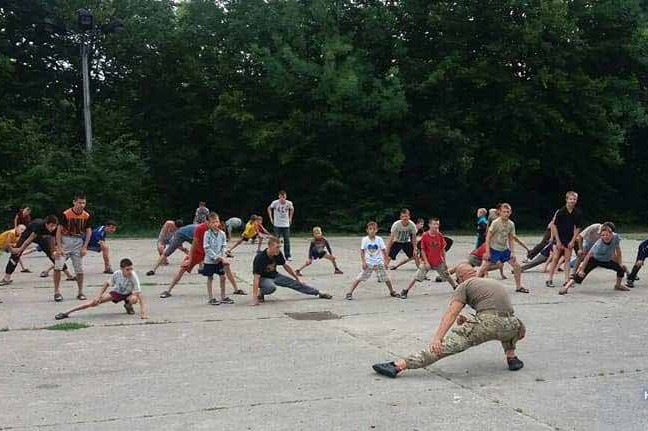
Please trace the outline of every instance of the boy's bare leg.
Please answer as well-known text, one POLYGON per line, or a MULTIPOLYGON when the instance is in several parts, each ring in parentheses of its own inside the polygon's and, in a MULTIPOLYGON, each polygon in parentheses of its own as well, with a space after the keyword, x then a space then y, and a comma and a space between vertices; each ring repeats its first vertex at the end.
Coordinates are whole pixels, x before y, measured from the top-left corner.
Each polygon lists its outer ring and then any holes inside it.
POLYGON ((219 275, 220 287, 220 294, 221 300, 224 300, 226 297, 226 277, 222 275, 220 277, 219 275))
POLYGON ((234 289, 234 291, 239 291, 236 280, 231 270, 231 266, 229 264, 225 264, 224 267, 227 279, 229 280, 232 285, 234 289))
POLYGON ((208 299, 211 301, 213 298, 213 276, 209 276, 207 279, 207 287, 208 299))
POLYGON ((327 253, 326 255, 325 253, 324 259, 325 259, 331 262, 334 268, 334 270, 339 271, 340 271, 339 267, 337 266, 337 262, 335 256, 333 256, 327 253))
POLYGON ((227 251, 231 252, 243 242, 244 240, 245 239, 241 238, 227 251))
POLYGON ((297 273, 301 272, 303 269, 311 265, 312 264, 312 260, 311 259, 307 259, 303 265, 301 267, 297 269, 297 273))
POLYGON ((391 280, 386 280, 385 283, 387 286, 389 290, 390 294, 394 294, 395 293, 391 280))
POLYGON ((54 269, 53 282, 54 280, 54 291, 55 295, 60 293, 61 272, 62 271, 54 269))
POLYGON ((168 289, 167 290, 168 293, 171 293, 172 289, 177 285, 182 278, 184 274, 187 271, 183 268, 182 267, 174 277, 168 289))
POLYGON ((516 259, 513 257, 508 261, 509 265, 513 268, 514 280, 515 280, 516 290, 518 290, 522 288, 521 279, 521 269, 519 264, 516 259))
POLYGON ((108 302, 112 300, 110 293, 104 293, 101 297, 88 301, 69 310, 64 313, 64 314, 68 315, 78 311, 97 306, 104 303, 108 302))
POLYGON ((110 263, 109 252, 110 250, 108 245, 104 243, 101 246, 102 255, 104 263, 104 271, 108 271, 112 269, 110 263))
POLYGON ((562 257, 563 251, 564 250, 557 250, 553 257, 550 267, 549 274, 549 280, 547 281, 553 282, 553 279, 559 263, 561 255, 562 257))
POLYGON ((84 274, 82 273, 77 273, 76 276, 77 285, 78 289, 78 295, 82 295, 83 294, 84 278, 84 274))
POLYGON ((568 282, 570 279, 571 268, 570 264, 570 260, 573 249, 571 248, 566 248, 564 252, 564 266, 565 278, 565 282, 568 282))
POLYGON ((356 280, 358 279, 354 280, 348 292, 348 294, 353 294, 354 291, 358 286, 360 282, 360 280, 356 280))

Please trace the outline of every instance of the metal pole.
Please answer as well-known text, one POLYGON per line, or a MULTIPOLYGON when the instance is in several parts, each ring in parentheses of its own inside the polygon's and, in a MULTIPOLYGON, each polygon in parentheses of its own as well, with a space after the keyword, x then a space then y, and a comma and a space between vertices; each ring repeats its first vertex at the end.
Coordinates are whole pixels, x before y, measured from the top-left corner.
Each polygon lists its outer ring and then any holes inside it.
POLYGON ((91 122, 90 99, 89 73, 88 64, 88 50, 87 37, 83 34, 81 45, 82 74, 83 80, 83 92, 84 114, 85 135, 86 147, 88 153, 92 152, 92 127, 91 122))

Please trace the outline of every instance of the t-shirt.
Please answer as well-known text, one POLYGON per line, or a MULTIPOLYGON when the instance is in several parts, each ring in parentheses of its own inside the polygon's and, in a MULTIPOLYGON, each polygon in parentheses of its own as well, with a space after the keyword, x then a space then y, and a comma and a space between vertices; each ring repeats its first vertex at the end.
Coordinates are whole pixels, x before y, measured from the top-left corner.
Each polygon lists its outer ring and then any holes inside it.
POLYGON ((452 299, 468 305, 476 311, 494 310, 498 312, 511 313, 514 311, 507 292, 502 284, 495 280, 491 279, 474 277, 467 280, 458 285, 457 288, 453 294, 452 299))
POLYGON ((208 208, 204 207, 198 207, 196 210, 194 218, 193 223, 196 224, 202 223, 206 221, 208 216, 210 212, 208 208))
POLYGON ((312 255, 314 253, 321 254, 326 250, 330 254, 332 254, 331 248, 329 243, 325 237, 321 236, 321 237, 312 239, 309 248, 309 255, 312 255))
POLYGON ((248 221, 246 224, 243 234, 243 238, 249 239, 253 238, 258 232, 258 227, 256 223, 257 222, 248 221))
POLYGON ((490 247, 497 251, 504 251, 508 249, 508 243, 509 235, 515 235, 515 224, 510 220, 505 220, 500 217, 493 221, 490 226, 489 231, 491 235, 490 247))
POLYGON ((618 234, 613 234, 611 241, 609 243, 605 243, 602 238, 596 241, 594 245, 591 250, 592 257, 599 261, 608 262, 612 260, 614 256, 615 249, 620 243, 621 239, 618 234))
POLYGON ((365 260, 368 265, 373 266, 380 265, 384 265, 383 252, 386 248, 385 244, 381 236, 375 236, 372 240, 369 236, 365 236, 361 242, 361 250, 364 250, 365 254, 365 260))
POLYGON ((34 219, 27 227, 27 228, 23 234, 25 238, 26 238, 33 233, 39 236, 54 236, 56 230, 50 232, 46 227, 46 222, 42 219, 34 219))
POLYGON ((589 226, 580 232, 583 239, 584 244, 588 244, 591 245, 595 243, 600 237, 599 231, 602 225, 601 223, 596 223, 589 226))
POLYGON ((417 231, 416 224, 409 219, 408 223, 404 226, 400 220, 399 220, 392 224, 391 233, 395 235, 394 237, 396 242, 404 243, 411 242, 411 238, 412 234, 416 235, 417 231))
POLYGON ((434 267, 438 266, 443 261, 442 256, 442 251, 445 249, 446 243, 445 239, 440 232, 431 233, 433 232, 428 231, 423 234, 421 241, 421 248, 429 264, 434 267))
POLYGON ((482 259, 486 251, 486 243, 483 243, 483 244, 471 252, 471 255, 479 257, 481 259, 482 259))
POLYGON ((18 237, 15 229, 10 229, 0 234, 0 250, 3 250, 15 246, 18 239, 18 237))
POLYGON ((62 229, 61 233, 66 236, 74 236, 81 237, 85 235, 87 229, 91 227, 91 214, 85 210, 80 213, 76 213, 72 207, 63 212, 60 222, 61 229, 62 229))
POLYGON ((112 292, 116 292, 122 295, 129 295, 132 293, 140 293, 142 292, 137 274, 133 271, 131 277, 125 277, 121 270, 117 270, 112 274, 111 280, 112 292))
POLYGON ((269 256, 266 249, 262 252, 257 254, 254 260, 253 265, 253 273, 258 274, 263 278, 275 278, 278 274, 277 269, 276 271, 277 266, 283 266, 286 262, 284 255, 280 252, 277 256, 269 256))
POLYGON ((182 226, 181 228, 177 229, 174 235, 177 240, 181 240, 184 242, 193 242, 194 234, 198 224, 189 224, 191 225, 182 226))
POLYGON ((290 210, 294 210, 293 204, 290 200, 286 200, 282 203, 278 198, 270 204, 270 208, 274 210, 274 227, 290 227, 290 210))
POLYGON ((582 225, 582 213, 578 208, 574 208, 572 212, 570 213, 565 206, 557 211, 554 217, 554 221, 560 240, 565 246, 572 240, 574 232, 574 228, 580 228, 582 225))
POLYGON ((197 225, 196 226, 193 234, 192 241, 192 259, 200 261, 204 259, 205 255, 204 246, 204 238, 205 232, 210 229, 207 223, 202 223, 197 225))
POLYGON ((93 229, 89 243, 89 246, 98 246, 100 241, 105 241, 107 234, 105 231, 105 226, 100 226, 100 227, 93 229))
POLYGON ((482 216, 477 219, 477 240, 476 247, 480 246, 485 242, 486 238, 488 223, 487 217, 486 216, 482 216))

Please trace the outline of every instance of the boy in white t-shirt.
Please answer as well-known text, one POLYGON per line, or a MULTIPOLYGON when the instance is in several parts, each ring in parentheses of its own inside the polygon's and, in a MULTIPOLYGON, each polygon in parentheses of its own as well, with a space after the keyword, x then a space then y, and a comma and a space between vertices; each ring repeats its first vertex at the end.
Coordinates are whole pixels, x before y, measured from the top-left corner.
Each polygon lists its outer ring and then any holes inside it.
POLYGON ((352 300, 353 291, 356 289, 360 282, 368 280, 373 272, 376 271, 378 282, 385 282, 390 292, 391 297, 399 298, 400 296, 394 289, 390 279, 385 270, 385 263, 388 257, 385 244, 382 238, 376 235, 378 228, 377 222, 371 221, 367 225, 366 231, 367 235, 362 239, 360 253, 362 264, 362 270, 351 286, 349 291, 346 295, 346 300, 352 300))
POLYGON ((102 289, 99 294, 95 299, 73 308, 66 312, 57 314, 54 319, 59 320, 68 318, 70 314, 111 301, 116 304, 123 301, 127 314, 134 314, 135 312, 133 305, 139 303, 140 315, 140 319, 146 319, 145 307, 141 287, 138 277, 133 268, 133 264, 130 259, 126 258, 121 260, 120 265, 120 270, 114 272, 109 281, 104 281, 102 289), (107 293, 107 289, 112 286, 112 289, 107 293))

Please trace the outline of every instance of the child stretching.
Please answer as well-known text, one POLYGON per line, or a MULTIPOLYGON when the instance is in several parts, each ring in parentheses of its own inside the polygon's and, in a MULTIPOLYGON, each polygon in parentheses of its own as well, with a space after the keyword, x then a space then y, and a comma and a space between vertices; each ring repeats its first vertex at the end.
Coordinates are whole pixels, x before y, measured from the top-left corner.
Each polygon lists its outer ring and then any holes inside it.
POLYGON ((345 297, 348 300, 352 300, 353 291, 356 289, 360 282, 368 280, 373 272, 376 271, 378 282, 385 282, 389 290, 391 297, 399 298, 400 296, 393 288, 391 281, 385 270, 385 263, 387 260, 386 246, 382 238, 376 235, 378 228, 377 222, 371 221, 367 225, 366 229, 367 235, 362 239, 360 253, 362 264, 362 270, 355 281, 354 281, 345 297))
POLYGON ((263 238, 270 235, 268 231, 262 225, 263 217, 253 214, 250 218, 246 225, 241 237, 230 249, 225 252, 228 257, 232 257, 231 252, 238 246, 243 242, 246 242, 250 240, 254 241, 258 236, 259 238, 257 253, 260 252, 263 242, 263 238))
POLYGON ((120 270, 113 273, 110 281, 104 281, 102 290, 95 299, 73 308, 66 312, 57 314, 54 319, 59 320, 68 318, 70 314, 111 301, 116 304, 123 300, 127 314, 134 314, 135 312, 133 305, 139 303, 140 315, 140 319, 146 319, 145 308, 142 292, 138 277, 133 268, 133 262, 126 258, 121 260, 120 265, 120 270), (111 292, 106 292, 111 285, 112 287, 111 292))
POLYGON ((208 304, 212 305, 227 304, 234 304, 233 300, 226 296, 226 274, 236 292, 239 292, 235 279, 231 273, 230 265, 225 256, 227 243, 226 238, 226 234, 220 228, 220 222, 218 216, 208 219, 209 229, 204 233, 203 245, 205 254, 204 263, 202 274, 207 277, 208 304), (214 298, 213 291, 213 277, 215 273, 219 276, 220 286, 220 301, 214 298))
POLYGON ((334 268, 334 274, 344 274, 338 267, 336 262, 336 258, 333 254, 328 240, 323 235, 320 227, 313 227, 313 238, 311 241, 308 254, 309 256, 303 265, 296 272, 297 276, 302 276, 301 271, 308 266, 315 260, 323 258, 330 261, 334 268))

